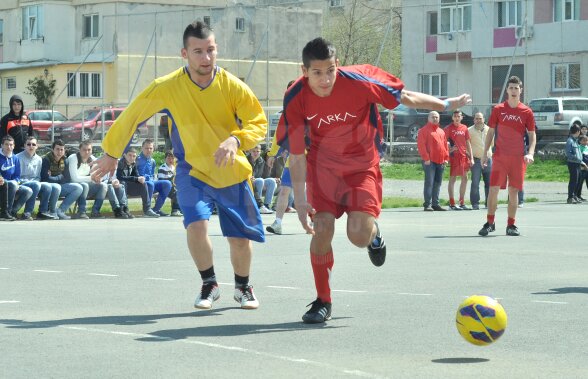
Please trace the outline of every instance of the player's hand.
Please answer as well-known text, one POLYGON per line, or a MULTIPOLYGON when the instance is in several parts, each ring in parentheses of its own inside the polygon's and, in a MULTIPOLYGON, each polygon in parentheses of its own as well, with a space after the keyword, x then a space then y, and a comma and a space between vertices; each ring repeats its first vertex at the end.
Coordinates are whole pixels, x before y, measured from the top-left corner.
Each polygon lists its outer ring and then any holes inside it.
POLYGON ((481 159, 481 166, 483 167, 487 167, 488 160, 488 156, 486 155, 484 155, 481 159))
POLYGON ((106 154, 103 154, 101 157, 91 163, 91 167, 90 174, 91 180, 96 183, 100 183, 102 179, 105 175, 110 174, 112 177, 117 167, 118 160, 117 159, 106 154))
POLYGON ((314 231, 312 223, 313 217, 316 213, 316 210, 312 206, 312 205, 306 202, 296 202, 295 206, 299 220, 307 233, 314 235, 314 231))
POLYGON ((215 163, 217 167, 226 167, 227 164, 233 165, 235 161, 237 153, 238 146, 237 139, 231 136, 221 143, 215 153, 214 152, 215 163))
POLYGON ((534 156, 531 154, 526 154, 524 157, 524 162, 527 164, 532 164, 534 161, 534 156))
POLYGON ((0 185, 3 185, 4 183, 4 179, 1 175, 0 177, 0 185))
POLYGON ((427 166, 431 164, 431 161, 430 160, 426 160, 425 162, 424 160, 424 165, 426 165, 427 166))
POLYGON ((142 184, 144 184, 146 179, 145 178, 144 176, 139 176, 138 178, 138 182, 142 184))

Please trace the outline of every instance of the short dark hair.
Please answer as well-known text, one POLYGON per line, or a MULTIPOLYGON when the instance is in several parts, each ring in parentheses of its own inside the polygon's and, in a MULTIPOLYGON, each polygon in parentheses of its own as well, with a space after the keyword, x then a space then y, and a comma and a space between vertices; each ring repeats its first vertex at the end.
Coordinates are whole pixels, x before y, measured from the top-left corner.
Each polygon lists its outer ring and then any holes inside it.
POLYGON ((51 147, 52 149, 56 147, 54 146, 63 146, 64 148, 65 144, 61 139, 57 139, 59 140, 55 140, 52 144, 51 147))
POLYGON ((194 37, 200 39, 206 39, 210 37, 210 36, 214 34, 212 29, 208 25, 201 21, 194 21, 187 26, 184 31, 183 38, 183 42, 184 48, 186 48, 189 37, 194 37))
POLYGON ((141 147, 142 146, 143 147, 147 144, 153 144, 154 142, 154 140, 150 138, 146 138, 142 143, 141 147))
POLYGON ((130 153, 134 153, 136 154, 137 152, 135 148, 133 147, 129 147, 125 152, 124 154, 130 153))
POLYGON ((518 84, 521 88, 523 85, 523 83, 521 79, 517 76, 511 76, 508 80, 507 84, 518 84))
POLYGON ((584 135, 582 135, 581 137, 580 135, 579 141, 581 142, 587 140, 588 140, 588 136, 584 135))
POLYGON ((292 80, 290 81, 289 81, 287 85, 287 89, 291 87, 295 82, 297 80, 292 80))
POLYGON ((460 109, 455 109, 452 114, 452 115, 459 114, 460 114, 461 116, 462 112, 460 109))
POLYGON ((303 49, 302 56, 303 64, 306 68, 310 68, 310 62, 314 60, 326 60, 332 58, 336 56, 336 50, 332 43, 320 37, 318 37, 307 43, 303 49))
POLYGON ((34 139, 35 140, 36 140, 38 139, 34 136, 28 136, 25 142, 28 142, 34 139))
POLYGON ((91 144, 92 143, 88 140, 80 142, 79 146, 77 146, 81 149, 84 146, 90 146, 91 144))
POLYGON ((168 150, 167 152, 166 150, 165 157, 165 158, 170 157, 168 156, 175 157, 173 152, 172 150, 168 150))
POLYGON ((573 124, 570 128, 570 134, 572 134, 579 133, 580 132, 580 128, 577 124, 573 124))
POLYGON ((14 138, 10 135, 6 135, 2 138, 2 142, 0 143, 4 144, 5 141, 13 141, 14 143, 14 138))

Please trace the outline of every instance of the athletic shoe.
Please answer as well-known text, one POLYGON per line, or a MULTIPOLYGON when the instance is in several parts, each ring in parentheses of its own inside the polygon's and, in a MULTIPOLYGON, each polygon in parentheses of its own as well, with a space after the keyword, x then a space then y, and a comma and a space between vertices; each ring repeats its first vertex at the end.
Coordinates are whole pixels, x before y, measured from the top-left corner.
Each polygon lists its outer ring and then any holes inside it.
POLYGON ((130 211, 127 205, 122 207, 122 212, 126 215, 128 219, 133 219, 134 217, 132 213, 130 211))
POLYGON ((472 210, 472 208, 470 208, 464 204, 463 204, 458 207, 462 210, 472 210))
POLYGON ((165 212, 161 210, 156 211, 154 212, 159 215, 161 217, 169 217, 170 215, 165 212))
POLYGON ((472 208, 472 210, 479 210, 480 209, 479 205, 473 205, 472 208))
POLYGON ((115 218, 126 219, 128 219, 128 217, 126 213, 124 212, 122 208, 115 208, 113 211, 115 218))
POLYGON ((234 294, 234 300, 240 303, 242 309, 256 309, 259 307, 259 303, 255 296, 253 292, 253 288, 251 285, 247 285, 243 287, 236 287, 234 294))
POLYGON ((158 218, 161 216, 155 212, 151 209, 149 209, 143 212, 144 216, 145 217, 154 218, 158 218))
POLYGON ((103 219, 106 217, 99 212, 93 212, 90 214, 90 218, 93 219, 103 219))
POLYGON ((323 323, 331 319, 331 315, 332 303, 324 302, 318 298, 307 306, 313 305, 311 307, 302 317, 303 322, 310 324, 323 323))
POLYGON ((481 236, 487 236, 490 232, 494 232, 495 230, 495 223, 489 224, 487 221, 480 230, 478 234, 481 236))
POLYGON ((424 209, 424 211, 434 211, 433 207, 429 206, 425 206, 424 209))
POLYGON ((377 230, 376 236, 372 242, 367 248, 369 257, 372 263, 376 266, 381 266, 384 264, 386 256, 386 247, 385 242, 381 234, 379 227, 377 223, 375 223, 377 230))
POLYGON ((282 225, 277 223, 275 220, 271 225, 266 227, 266 231, 270 232, 271 233, 281 235, 282 233, 282 225))
POLYGON ((21 215, 20 220, 29 221, 33 221, 33 218, 30 213, 29 213, 26 212, 21 215))
POLYGON ((65 214, 61 209, 57 209, 56 212, 56 214, 60 221, 61 220, 70 220, 71 218, 71 217, 65 214))
POLYGON ((79 213, 73 216, 74 219, 89 219, 88 215, 84 212, 80 213, 79 213))
POLYGON ((220 290, 217 283, 204 283, 201 288, 200 292, 197 296, 195 300, 194 307, 200 309, 211 309, 214 301, 218 300, 220 296, 220 290))
POLYGON ((54 216, 48 213, 44 212, 38 212, 36 218, 38 220, 51 220, 58 219, 58 217, 54 217, 54 216))
POLYGON ((434 211, 447 211, 447 209, 442 207, 439 205, 433 205, 432 207, 434 211))
POLYGON ((524 203, 519 203, 518 206, 518 208, 523 208, 524 207, 524 203))
POLYGON ((580 197, 575 196, 574 197, 577 203, 581 203, 584 201, 579 198, 580 197))
POLYGON ((520 234, 517 227, 514 224, 512 225, 507 226, 506 231, 506 235, 511 236, 519 236, 520 234))
POLYGON ((264 205, 263 205, 259 208, 260 214, 273 214, 274 212, 270 209, 268 208, 264 205))
POLYGON ((581 196, 577 196, 576 198, 581 201, 583 202, 587 201, 586 199, 581 196))
POLYGON ((577 204, 577 200, 575 198, 571 197, 570 196, 567 200, 567 204, 577 204))
POLYGON ((455 205, 451 205, 448 207, 452 210, 456 211, 460 211, 463 210, 459 207, 455 205))
POLYGON ((0 220, 7 221, 14 221, 15 219, 9 212, 5 211, 4 211, 0 213, 0 220))
POLYGON ((176 217, 182 217, 183 215, 183 214, 180 210, 174 209, 176 210, 172 210, 171 215, 171 216, 176 217))

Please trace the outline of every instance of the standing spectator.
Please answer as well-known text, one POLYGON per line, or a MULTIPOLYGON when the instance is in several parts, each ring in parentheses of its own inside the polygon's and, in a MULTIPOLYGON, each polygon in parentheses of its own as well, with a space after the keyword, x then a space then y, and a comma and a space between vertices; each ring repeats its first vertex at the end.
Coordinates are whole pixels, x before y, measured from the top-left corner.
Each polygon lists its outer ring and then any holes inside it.
POLYGON ((72 218, 66 214, 72 204, 79 200, 83 192, 83 188, 81 184, 77 183, 70 183, 66 178, 66 170, 65 145, 62 140, 55 140, 52 144, 52 150, 43 157, 41 172, 41 180, 44 182, 60 184, 61 190, 60 196, 64 198, 59 206, 56 210, 57 217, 61 220, 68 220, 72 218))
POLYGON ((166 217, 170 215, 161 210, 162 207, 172 188, 172 183, 168 180, 157 180, 155 175, 156 163, 153 158, 154 146, 153 140, 149 139, 145 139, 142 144, 142 151, 137 160, 137 168, 139 175, 144 177, 148 190, 148 199, 150 205, 153 196, 156 192, 158 195, 157 200, 153 208, 153 211, 160 216, 166 217))
POLYGON ((175 216, 178 217, 183 216, 180 209, 179 205, 177 201, 177 192, 175 184, 175 157, 172 150, 168 150, 165 155, 165 162, 159 167, 157 176, 158 180, 168 180, 172 185, 171 190, 168 195, 171 201, 171 216, 175 216))
MULTIPOLYGON (((278 164, 277 162, 281 159, 285 161, 280 180, 280 185, 276 205, 276 217, 274 221, 271 225, 266 227, 266 231, 280 235, 282 234, 282 220, 289 207, 291 198, 293 199, 291 176, 290 176, 288 151, 278 146, 276 139, 276 134, 274 134, 271 149, 268 153, 268 157, 267 164, 274 170, 278 164)), ((282 116, 279 123, 283 122, 282 116)))
POLYGON ((445 128, 444 131, 450 146, 449 154, 450 172, 450 177, 448 183, 448 189, 450 209, 455 210, 471 210, 465 204, 465 194, 467 186, 468 174, 469 169, 474 163, 470 141, 470 136, 467 126, 461 123, 463 116, 461 110, 455 110, 452 115, 453 123, 445 128), (454 193, 454 186, 458 176, 461 177, 459 192, 459 206, 456 205, 454 193))
POLYGON ((33 136, 33 127, 31 121, 24 112, 24 106, 22 98, 17 95, 13 95, 9 101, 10 112, 4 115, 0 121, 0 140, 2 140, 4 136, 9 135, 13 137, 14 141, 14 154, 17 154, 23 151, 27 136, 33 136))
POLYGON ((570 132, 566 144, 566 151, 567 164, 569 172, 568 193, 567 203, 572 204, 581 203, 582 201, 576 197, 576 193, 580 177, 581 167, 586 168, 586 164, 583 161, 583 156, 578 143, 578 138, 580 134, 580 128, 575 124, 570 127, 570 132))
MULTIPOLYGON (((581 169, 580 176, 576 191, 576 198, 583 202, 587 200, 581 196, 582 192, 582 188, 585 182, 588 189, 588 168, 582 164, 581 169)), ((582 154, 582 160, 585 165, 588 165, 588 136, 581 134, 578 139, 580 150, 582 154)))
POLYGON ((169 119, 168 115, 162 115, 160 119, 159 130, 159 136, 164 138, 164 151, 171 151, 172 147, 170 134, 169 129, 170 131, 169 119))
MULTIPOLYGON (((142 200, 143 213, 145 217, 151 217, 156 218, 160 216, 153 211, 149 200, 147 184, 145 182, 145 177, 139 175, 136 162, 137 154, 135 149, 131 147, 126 152, 123 157, 118 161, 116 173, 116 178, 124 185, 127 196, 135 196, 140 195, 142 200)), ((128 218, 134 218, 127 207, 123 207, 123 212, 126 213, 128 218)))
POLYGON ((492 151, 488 149, 487 158, 487 163, 485 167, 482 166, 482 157, 484 153, 484 146, 489 127, 485 123, 484 116, 481 112, 477 112, 474 116, 474 125, 470 126, 468 129, 471 139, 470 141, 474 160, 474 163, 471 168, 470 200, 473 210, 478 210, 480 205, 480 180, 483 179, 484 185, 484 192, 485 196, 484 203, 487 207, 487 202, 490 183, 490 175, 492 163, 492 151))
POLYGON ((32 219, 36 197, 38 196, 40 200, 39 206, 36 218, 39 220, 48 220, 59 219, 55 214, 56 206, 61 190, 61 185, 54 183, 41 182, 41 178, 42 158, 36 153, 38 148, 38 143, 36 137, 27 137, 25 150, 16 155, 20 161, 21 173, 21 185, 31 188, 33 192, 32 196, 26 202, 23 215, 23 219, 32 219))
POLYGON ((439 127, 440 118, 439 113, 435 111, 431 111, 428 116, 428 122, 424 127, 419 130, 417 137, 417 147, 423 163, 423 168, 425 175, 423 194, 424 196, 424 211, 445 211, 448 210, 440 206, 439 201, 440 192, 445 166, 449 159, 448 145, 446 136, 444 130, 439 127))
POLYGON ((264 173, 266 167, 266 163, 264 159, 261 155, 261 146, 258 145, 250 150, 249 161, 251 165, 253 174, 251 179, 253 186, 255 198, 256 200, 261 214, 272 214, 271 206, 276 188, 277 184, 275 178, 267 177, 264 173), (265 189, 265 197, 263 192, 265 189))
MULTIPOLYGON (((33 190, 28 187, 20 185, 20 163, 18 157, 13 154, 14 146, 14 140, 12 136, 7 135, 2 138, 2 144, 0 152, 0 175, 7 184, 7 201, 4 208, 14 219, 18 211, 33 194, 33 190)), ((30 215, 26 220, 32 219, 30 215)))
POLYGON ((131 103, 115 122, 103 142, 105 154, 94 167, 94 174, 97 179, 116 167, 116 157, 120 156, 138 124, 164 108, 174 121, 171 132, 173 148, 177 161, 176 183, 178 200, 184 217, 189 249, 203 282, 194 304, 195 308, 210 309, 221 294, 214 270, 212 245, 208 232, 208 225, 213 208, 217 205, 220 224, 223 234, 228 240, 235 279, 234 299, 245 309, 256 309, 260 305, 249 282, 252 253, 252 240, 261 242, 265 240, 262 221, 256 206, 248 180, 251 175, 251 168, 242 150, 252 149, 266 134, 267 119, 256 97, 243 81, 216 65, 217 47, 214 33, 204 22, 196 21, 186 27, 183 38, 182 58, 187 59, 187 65, 168 75, 154 81, 131 103))
POLYGON ((94 202, 90 216, 90 218, 105 218, 101 214, 101 208, 106 197, 108 187, 107 183, 102 181, 97 183, 92 181, 90 175, 91 165, 95 158, 92 154, 92 145, 90 141, 82 141, 79 145, 79 152, 72 154, 67 158, 67 165, 69 172, 69 178, 72 183, 79 183, 83 188, 83 192, 78 201, 78 211, 74 218, 88 219, 87 211, 87 198, 93 198, 94 202))
POLYGON ((495 146, 490 179, 490 191, 488 197, 488 205, 487 220, 478 234, 485 237, 491 232, 495 231, 495 215, 497 207, 499 191, 508 185, 508 212, 506 235, 511 236, 519 236, 520 232, 514 223, 518 206, 518 192, 523 189, 525 169, 527 164, 532 164, 534 160, 534 153, 536 144, 535 121, 532 110, 520 101, 522 90, 522 81, 516 76, 511 76, 508 80, 507 93, 508 97, 506 101, 495 106, 492 111, 489 122, 489 128, 486 139, 482 165, 487 165, 489 151, 493 141, 495 146), (528 150, 526 149, 524 139, 526 133, 528 134, 529 142, 528 150))

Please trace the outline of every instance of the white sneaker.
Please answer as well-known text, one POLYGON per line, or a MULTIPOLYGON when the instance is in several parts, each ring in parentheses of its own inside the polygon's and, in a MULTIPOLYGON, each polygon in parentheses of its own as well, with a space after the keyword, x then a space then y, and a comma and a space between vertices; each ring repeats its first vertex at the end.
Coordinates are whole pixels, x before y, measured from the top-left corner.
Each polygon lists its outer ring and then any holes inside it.
POLYGON ((259 209, 261 214, 273 214, 273 211, 265 206, 266 205, 262 205, 259 209))
POLYGON ((282 234, 282 225, 277 223, 277 221, 274 221, 271 225, 266 227, 266 231, 268 231, 268 232, 280 235, 282 234))
POLYGON ((210 284, 204 283, 201 288, 200 292, 197 296, 194 305, 195 308, 202 309, 211 309, 213 302, 220 298, 220 290, 217 284, 210 284))
POLYGON ((253 292, 253 287, 250 285, 243 287, 239 287, 235 288, 234 299, 241 304, 241 309, 256 309, 259 307, 259 303, 255 296, 253 292))

